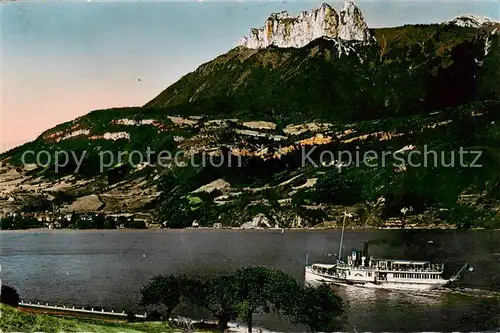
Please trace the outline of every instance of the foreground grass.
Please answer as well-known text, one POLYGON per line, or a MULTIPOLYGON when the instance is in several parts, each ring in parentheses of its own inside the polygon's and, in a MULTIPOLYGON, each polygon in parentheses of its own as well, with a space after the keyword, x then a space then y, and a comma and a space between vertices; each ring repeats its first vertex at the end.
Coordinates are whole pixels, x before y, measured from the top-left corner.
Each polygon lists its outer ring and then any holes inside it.
POLYGON ((105 320, 74 318, 32 314, 20 311, 12 307, 0 304, 0 332, 36 332, 53 333, 66 332, 64 333, 75 332, 112 333, 147 333, 174 332, 166 323, 157 322, 126 323, 103 321, 105 320))

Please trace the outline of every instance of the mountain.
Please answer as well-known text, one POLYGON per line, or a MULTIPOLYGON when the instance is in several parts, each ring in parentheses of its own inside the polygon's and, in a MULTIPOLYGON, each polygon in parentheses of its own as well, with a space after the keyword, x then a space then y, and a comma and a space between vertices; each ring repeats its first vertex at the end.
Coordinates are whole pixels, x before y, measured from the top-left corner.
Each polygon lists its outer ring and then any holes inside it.
POLYGON ((0 155, 0 208, 4 211, 52 209, 52 203, 63 211, 137 212, 154 214, 156 221, 171 227, 190 226, 194 220, 203 227, 218 223, 231 226, 266 224, 279 227, 329 225, 340 219, 345 208, 353 212, 359 225, 379 225, 388 218, 405 218, 408 222, 428 225, 446 222, 461 226, 498 227, 500 180, 498 176, 500 137, 497 124, 500 94, 500 24, 495 22, 468 27, 448 23, 367 29, 360 9, 348 0, 339 14, 326 4, 295 17, 282 12, 270 16, 262 30, 253 30, 239 46, 188 73, 141 107, 98 110, 45 131, 34 141, 0 155), (483 167, 413 167, 398 165, 394 153, 383 163, 375 166, 332 163, 322 160, 333 153, 348 152, 353 156, 374 152, 380 156, 388 150, 408 159, 413 151, 433 150, 436 157, 448 161, 464 149, 481 152, 479 162, 469 155, 465 161, 479 163, 483 167), (22 164, 23 153, 29 150, 35 152, 48 151, 52 157, 64 151, 72 152, 65 166, 37 163, 35 154, 24 155, 28 164, 22 164), (160 151, 178 153, 179 161, 161 159, 160 151), (226 160, 218 168, 207 162, 224 156, 226 160), (151 157, 149 165, 139 153, 151 157), (402 215, 402 210, 411 206, 410 213, 402 215))
POLYGON ((457 17, 456 18, 445 23, 462 27, 473 28, 479 28, 486 27, 491 25, 495 25, 495 22, 490 19, 491 18, 483 17, 479 17, 471 15, 465 15, 457 17))
POLYGON ((362 14, 358 7, 351 1, 346 1, 343 10, 338 14, 332 7, 324 2, 319 8, 308 11, 303 11, 295 18, 285 11, 272 14, 266 21, 263 28, 255 29, 251 30, 249 36, 243 39, 241 45, 246 48, 253 49, 262 49, 273 45, 278 47, 285 48, 293 47, 298 48, 302 47, 314 40, 318 38, 338 38, 342 40, 353 40, 366 42, 370 40, 370 33, 367 25, 364 21, 362 14))

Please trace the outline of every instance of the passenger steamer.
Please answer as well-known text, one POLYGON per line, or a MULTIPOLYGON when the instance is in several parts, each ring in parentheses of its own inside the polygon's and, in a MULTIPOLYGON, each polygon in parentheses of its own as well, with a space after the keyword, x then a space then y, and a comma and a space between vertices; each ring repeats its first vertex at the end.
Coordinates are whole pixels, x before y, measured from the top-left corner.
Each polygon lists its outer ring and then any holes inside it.
POLYGON ((444 263, 433 263, 429 261, 414 261, 406 260, 374 258, 368 255, 368 242, 366 242, 363 251, 353 251, 347 258, 347 262, 341 262, 342 245, 345 223, 345 217, 342 231, 341 243, 337 262, 332 264, 325 264, 317 263, 310 265, 306 262, 305 273, 305 279, 306 283, 312 285, 320 283, 330 283, 340 285, 358 285, 371 288, 406 290, 415 290, 419 291, 435 289, 446 286, 458 280, 461 273, 466 269, 473 271, 472 267, 466 264, 455 274, 447 279, 443 278, 444 263))

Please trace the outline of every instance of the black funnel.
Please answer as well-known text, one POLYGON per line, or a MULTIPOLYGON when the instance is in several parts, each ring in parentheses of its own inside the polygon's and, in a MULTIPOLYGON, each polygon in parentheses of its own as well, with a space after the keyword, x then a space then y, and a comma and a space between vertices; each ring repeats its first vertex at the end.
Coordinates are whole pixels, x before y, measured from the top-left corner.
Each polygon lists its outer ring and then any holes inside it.
POLYGON ((366 260, 368 263, 369 255, 369 243, 368 241, 364 241, 366 242, 362 242, 364 243, 363 256, 365 256, 367 260, 366 260))

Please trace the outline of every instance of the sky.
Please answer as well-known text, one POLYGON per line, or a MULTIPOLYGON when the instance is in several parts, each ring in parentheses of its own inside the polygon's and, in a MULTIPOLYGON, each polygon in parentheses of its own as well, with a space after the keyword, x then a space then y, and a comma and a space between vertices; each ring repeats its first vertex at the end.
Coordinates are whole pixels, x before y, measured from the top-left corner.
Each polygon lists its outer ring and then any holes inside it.
MULTIPOLYGON (((143 105, 181 77, 199 66, 236 46, 252 27, 262 27, 270 13, 286 10, 293 14, 320 6, 320 1, 255 2, 229 1, 112 1, 102 2, 90 1, 27 2, 21 1, 0 4, 1 20, 1 69, 0 152, 36 138, 43 131, 63 122, 68 121, 94 110, 114 107, 143 105)), ((462 14, 484 15, 500 22, 500 0, 416 1, 388 1, 366 0, 357 2, 369 27, 373 28, 415 23, 432 23, 446 21, 462 14)), ((325 1, 339 11, 344 1, 325 1)))

